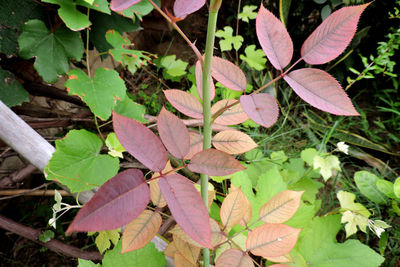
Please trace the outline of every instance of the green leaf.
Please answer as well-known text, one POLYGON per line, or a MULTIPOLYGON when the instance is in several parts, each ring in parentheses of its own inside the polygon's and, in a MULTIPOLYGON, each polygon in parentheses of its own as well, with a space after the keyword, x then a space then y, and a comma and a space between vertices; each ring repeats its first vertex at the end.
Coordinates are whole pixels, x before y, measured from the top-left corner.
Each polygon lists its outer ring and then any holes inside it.
POLYGON ((270 156, 271 161, 273 161, 275 163, 280 165, 284 163, 288 160, 288 158, 285 153, 285 152, 281 150, 281 151, 272 152, 270 156))
POLYGON ((108 154, 114 157, 124 158, 122 153, 126 151, 122 145, 121 145, 114 132, 113 132, 109 134, 106 139, 105 142, 106 145, 109 150, 108 154))
POLYGON ((26 0, 20 0, 16 1, 1 1, 0 18, 0 53, 4 53, 8 56, 16 55, 18 52, 18 44, 17 40, 19 35, 20 35, 23 24, 30 19, 44 19, 44 10, 38 1, 26 0))
POLYGON ((102 13, 95 12, 90 15, 92 24, 90 34, 89 36, 91 41, 100 53, 104 52, 108 52, 112 47, 107 41, 105 37, 108 30, 114 30, 120 33, 127 32, 132 32, 140 29, 139 20, 132 24, 132 20, 119 15, 113 12, 109 15, 102 13))
POLYGON ((354 174, 354 179, 356 183, 357 186, 363 195, 372 201, 378 204, 385 204, 388 200, 386 196, 378 189, 376 183, 379 179, 376 175, 367 171, 359 171, 354 174))
POLYGON ((266 65, 265 65, 267 61, 266 56, 263 50, 261 49, 257 49, 256 51, 256 46, 254 45, 250 45, 245 48, 245 55, 240 54, 240 59, 247 62, 249 66, 255 69, 260 71, 266 68, 266 65))
POLYGON ((60 193, 58 192, 60 191, 54 190, 54 198, 56 202, 53 206, 53 212, 57 212, 61 210, 61 205, 62 197, 60 193))
MULTIPOLYGON (((134 22, 136 17, 140 20, 142 20, 142 16, 143 17, 149 14, 154 8, 150 3, 148 0, 143 0, 138 3, 120 12, 124 16, 133 19, 134 22)), ((156 5, 160 7, 161 5, 161 0, 157 0, 153 1, 156 5)))
POLYGON ((291 4, 292 0, 280 0, 279 3, 279 15, 281 22, 286 26, 290 9, 291 4))
POLYGON ((396 195, 394 193, 394 184, 391 182, 383 179, 379 179, 376 181, 376 185, 378 189, 378 190, 388 197, 394 199, 396 199, 396 195))
POLYGON ((74 31, 78 31, 88 27, 92 24, 89 20, 88 14, 81 13, 77 8, 77 5, 85 6, 85 7, 99 11, 108 14, 112 14, 108 6, 108 2, 105 0, 95 0, 92 5, 82 0, 75 1, 67 0, 42 0, 42 2, 50 3, 59 5, 58 13, 60 17, 64 22, 67 27, 74 31))
POLYGON ((145 106, 136 103, 127 96, 122 100, 123 101, 119 100, 118 99, 117 104, 114 110, 115 112, 121 115, 134 119, 140 122, 145 123, 149 122, 144 118, 144 115, 146 110, 145 106))
POLYGON ((234 49, 237 50, 240 48, 244 40, 242 36, 238 35, 239 36, 233 36, 233 31, 232 27, 228 26, 224 26, 224 30, 218 30, 215 34, 216 37, 222 38, 219 42, 221 50, 222 51, 232 51, 232 45, 234 49))
POLYGON ((116 230, 102 231, 101 230, 95 240, 95 243, 101 254, 102 254, 108 249, 111 247, 111 241, 116 246, 120 238, 119 229, 116 230))
POLYGON ((313 166, 314 158, 314 157, 318 155, 318 153, 316 149, 312 148, 306 148, 308 149, 304 149, 301 153, 301 157, 309 166, 313 166))
POLYGON ((96 264, 91 261, 80 259, 78 259, 78 267, 100 267, 100 264, 96 264))
POLYGON ((288 185, 288 189, 290 190, 299 191, 305 191, 302 196, 302 200, 307 201, 312 204, 316 201, 316 196, 319 191, 319 189, 323 187, 324 185, 322 183, 308 177, 304 177, 299 181, 297 183, 288 185))
POLYGON ((147 65, 151 58, 145 55, 146 52, 143 51, 127 49, 132 45, 130 41, 126 38, 122 37, 121 34, 114 30, 111 30, 106 32, 106 38, 107 42, 113 46, 113 49, 110 49, 109 52, 113 57, 116 61, 120 62, 123 66, 128 68, 129 71, 133 74, 140 68, 144 65, 147 65))
POLYGON ((46 174, 48 174, 47 179, 51 180, 55 179, 68 187, 73 192, 79 192, 83 190, 88 190, 100 186, 109 179, 116 175, 119 169, 119 160, 108 155, 99 154, 103 143, 96 135, 85 130, 71 130, 63 140, 56 140, 56 150, 45 169, 46 174))
POLYGON ((313 165, 314 170, 320 168, 319 171, 322 176, 324 179, 324 181, 326 181, 333 176, 333 170, 341 171, 340 164, 339 160, 337 156, 331 155, 324 157, 322 157, 318 155, 314 156, 313 165))
POLYGON ((176 55, 168 55, 170 56, 165 56, 161 58, 160 62, 160 66, 164 69, 163 74, 165 79, 169 79, 173 81, 180 81, 182 76, 186 74, 186 70, 188 63, 181 60, 180 59, 176 60, 176 55))
POLYGON ((400 177, 398 177, 395 182, 394 184, 394 188, 393 188, 395 196, 398 198, 400 198, 400 177))
POLYGON ((368 218, 362 215, 355 213, 351 211, 348 210, 344 212, 342 216, 341 223, 345 224, 346 238, 347 238, 356 233, 357 231, 357 226, 362 232, 366 233, 366 228, 368 225, 368 218))
POLYGON ((84 50, 82 40, 79 33, 73 32, 62 26, 53 33, 50 32, 42 21, 38 20, 29 20, 23 27, 23 31, 18 40, 20 51, 20 56, 25 59, 28 59, 32 57, 36 58, 34 66, 35 68, 45 81, 51 83, 57 81, 59 75, 65 74, 69 69, 68 59, 72 58, 80 62, 84 50))
POLYGON ((75 94, 80 96, 94 114, 104 120, 107 120, 111 115, 112 109, 116 106, 117 100, 123 100, 126 95, 126 89, 124 81, 120 77, 117 71, 103 68, 102 68, 98 68, 92 80, 80 69, 73 69, 68 74, 69 78, 65 84, 70 94, 75 94))
POLYGON ((39 240, 44 243, 48 242, 49 241, 55 237, 54 232, 50 230, 47 230, 45 231, 39 235, 39 240))
POLYGON ((10 72, 4 70, 0 68, 0 99, 3 103, 9 107, 20 105, 24 102, 29 102, 29 94, 16 79, 14 75, 10 72))
POLYGON ((336 236, 341 227, 340 220, 340 215, 330 215, 325 217, 315 218, 301 233, 298 242, 295 248, 304 258, 309 266, 320 267, 354 266, 373 267, 378 267, 385 259, 370 248, 357 240, 348 240, 343 243, 337 243, 336 236))
POLYGON ((238 18, 245 22, 249 22, 250 19, 255 19, 257 16, 257 12, 255 12, 253 11, 257 9, 257 6, 253 5, 247 5, 243 7, 243 11, 242 12, 238 14, 238 18))
POLYGON ((122 254, 121 253, 121 241, 119 241, 117 245, 113 249, 106 252, 104 256, 103 263, 103 267, 129 266, 136 267, 146 266, 157 267, 166 267, 166 260, 162 252, 158 251, 155 246, 152 242, 149 243, 144 247, 140 249, 122 254))
POLYGON ((317 211, 315 210, 315 206, 313 205, 309 205, 302 202, 300 205, 299 209, 297 211, 285 224, 295 228, 303 228, 307 226, 312 220, 317 211))
POLYGON ((346 211, 348 210, 366 217, 369 218, 371 214, 363 205, 359 203, 355 203, 355 194, 348 192, 344 191, 340 191, 337 193, 337 197, 340 203, 342 210, 346 211))

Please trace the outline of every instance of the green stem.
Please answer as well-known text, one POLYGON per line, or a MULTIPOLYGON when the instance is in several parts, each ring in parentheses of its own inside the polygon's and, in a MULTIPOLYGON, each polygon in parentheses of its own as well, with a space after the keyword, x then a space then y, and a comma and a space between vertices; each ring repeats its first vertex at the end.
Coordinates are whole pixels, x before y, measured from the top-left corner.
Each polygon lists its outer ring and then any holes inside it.
MULTIPOLYGON (((211 101, 210 92, 211 70, 216 28, 218 13, 222 0, 211 0, 209 12, 206 46, 203 68, 203 74, 202 81, 203 89, 202 87, 203 109, 203 150, 211 148, 212 129, 211 124, 211 101)), ((201 174, 201 195, 204 202, 207 207, 208 204, 208 175, 204 174, 201 174)), ((210 263, 210 254, 209 249, 205 248, 202 250, 203 254, 204 265, 202 266, 208 267, 210 263)))

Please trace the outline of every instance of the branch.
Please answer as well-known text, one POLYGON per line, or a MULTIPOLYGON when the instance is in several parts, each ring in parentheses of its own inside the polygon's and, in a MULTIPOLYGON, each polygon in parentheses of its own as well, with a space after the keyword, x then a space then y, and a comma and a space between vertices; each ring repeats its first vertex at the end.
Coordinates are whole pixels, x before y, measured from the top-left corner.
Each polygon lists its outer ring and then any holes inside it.
POLYGON ((92 252, 84 251, 80 249, 73 246, 68 245, 57 240, 53 239, 45 243, 38 240, 41 231, 32 228, 18 223, 5 217, 0 215, 0 227, 21 236, 45 247, 57 253, 70 257, 79 258, 87 260, 102 260, 103 256, 98 252, 92 252))

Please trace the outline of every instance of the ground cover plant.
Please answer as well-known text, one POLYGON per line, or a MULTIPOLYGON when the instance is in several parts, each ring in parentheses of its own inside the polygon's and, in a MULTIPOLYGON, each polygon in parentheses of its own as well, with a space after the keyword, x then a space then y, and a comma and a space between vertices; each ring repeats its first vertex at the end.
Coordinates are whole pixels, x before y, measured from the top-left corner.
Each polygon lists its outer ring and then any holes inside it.
MULTIPOLYGON (((60 216, 75 208, 80 209, 64 234, 86 232, 91 236, 96 235, 95 244, 104 256, 101 264, 79 259, 79 266, 113 265, 166 266, 165 255, 173 259, 176 266, 207 266, 211 263, 217 266, 304 266, 311 264, 318 266, 379 266, 385 258, 357 239, 348 239, 359 231, 367 233, 367 227, 379 238, 391 225, 373 214, 363 205, 355 201, 356 195, 348 190, 340 190, 334 194, 340 203, 340 208, 323 209, 318 190, 328 190, 329 182, 342 170, 337 152, 349 153, 347 145, 341 142, 336 150, 304 148, 299 157, 287 157, 284 151, 276 151, 266 158, 248 134, 231 126, 243 124, 268 128, 278 122, 280 107, 274 95, 266 89, 282 80, 303 100, 315 108, 334 115, 349 116, 360 115, 338 81, 324 70, 309 66, 325 64, 341 55, 353 38, 361 15, 370 3, 344 7, 329 15, 303 42, 299 58, 292 64, 294 45, 284 23, 265 7, 245 7, 239 17, 245 21, 255 19, 256 35, 262 50, 249 45, 239 58, 255 71, 263 71, 267 59, 277 75, 265 80, 261 86, 250 85, 245 73, 236 65, 225 58, 213 55, 215 36, 220 37, 219 45, 222 51, 238 50, 243 40, 232 36, 232 28, 216 31, 217 19, 223 1, 213 0, 207 5, 209 13, 206 45, 204 55, 176 23, 205 6, 205 1, 176 0, 171 9, 161 9, 159 3, 148 0, 112 0, 109 8, 107 0, 82 1, 73 3, 44 1, 59 5, 58 14, 64 24, 56 29, 48 29, 43 21, 36 19, 26 22, 18 39, 20 56, 27 59, 35 57, 35 68, 45 82, 55 82, 59 75, 68 75, 64 86, 70 95, 78 95, 94 115, 97 134, 84 129, 69 131, 64 138, 56 141, 56 150, 45 171, 47 179, 59 182, 77 195, 86 190, 96 190, 94 195, 84 206, 65 204, 57 192, 49 225, 57 229, 60 216), (192 71, 193 90, 163 89, 169 111, 164 106, 156 117, 145 116, 144 108, 132 101, 123 79, 116 70, 102 67, 94 68, 90 64, 89 41, 94 30, 89 28, 92 10, 109 15, 113 11, 137 21, 155 8, 184 39, 197 58, 192 71), (163 226, 167 231, 175 220, 176 224, 169 232, 172 236, 166 249, 160 253, 151 241, 163 226), (126 151, 148 171, 144 173, 137 168, 120 168, 120 161, 126 151), (85 53, 84 69, 70 67, 69 62, 80 63, 85 53), (111 122, 113 131, 105 137, 102 128, 111 122), (171 112, 172 108, 191 119, 182 119, 171 112), (339 238, 338 233, 343 226, 347 235, 339 238), (294 69, 301 62, 305 62, 309 67, 294 69), (49 59, 46 53, 50 48, 56 51, 49 59), (212 104, 214 97, 221 98, 212 104), (200 181, 194 181, 199 173, 200 181)), ((174 56, 157 57, 150 53, 133 49, 129 39, 115 28, 102 31, 108 54, 132 74, 155 61, 164 79, 178 82, 186 73, 187 64, 174 56)), ((356 185, 364 196, 379 205, 390 201, 396 206, 399 196, 399 186, 364 170, 353 175, 356 185)), ((334 132, 334 126, 324 138, 325 146, 334 132)), ((43 240, 52 239, 51 235, 42 234, 43 240)), ((381 251, 387 246, 383 242, 378 245, 381 251)))

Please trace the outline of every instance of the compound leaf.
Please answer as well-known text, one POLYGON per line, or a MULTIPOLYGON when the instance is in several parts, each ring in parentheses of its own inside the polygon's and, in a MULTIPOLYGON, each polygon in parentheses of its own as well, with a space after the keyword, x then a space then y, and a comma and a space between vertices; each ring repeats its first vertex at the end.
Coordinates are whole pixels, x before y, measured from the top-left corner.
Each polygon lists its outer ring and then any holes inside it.
POLYGON ((67 186, 71 192, 78 192, 84 189, 88 190, 101 185, 113 176, 117 174, 119 167, 119 160, 109 155, 101 155, 100 151, 103 145, 101 139, 94 134, 85 130, 72 130, 61 140, 56 140, 56 150, 45 169, 46 174, 48 174, 47 179, 52 180, 56 180, 67 186))
POLYGON ((237 249, 232 248, 225 251, 218 257, 216 263, 216 267, 232 266, 243 267, 254 267, 254 265, 252 259, 245 253, 237 249))
POLYGON ((164 93, 167 99, 177 110, 186 115, 193 118, 202 119, 203 117, 203 111, 201 103, 196 99, 196 97, 186 92, 179 90, 175 89, 171 89, 169 90, 165 90, 164 93))
POLYGON ((243 192, 239 189, 233 190, 231 188, 231 191, 226 197, 222 203, 220 214, 221 221, 226 228, 229 229, 240 222, 244 216, 246 212, 247 206, 247 201, 246 197, 243 192))
POLYGON ((205 247, 211 248, 211 229, 210 227, 208 211, 199 193, 190 180, 179 174, 172 174, 165 177, 160 178, 158 182, 162 193, 174 218, 180 227, 195 241, 205 247))
POLYGON ((73 95, 75 94, 81 97, 83 101, 87 104, 92 112, 97 116, 106 121, 111 115, 112 109, 116 106, 117 100, 123 100, 126 96, 126 87, 124 82, 115 70, 102 68, 97 68, 95 75, 92 79, 84 73, 81 69, 73 69, 68 74, 69 78, 65 84, 69 93, 73 95))
POLYGON ((309 64, 324 64, 334 59, 342 53, 348 45, 353 37, 357 29, 357 24, 361 15, 364 10, 370 3, 368 3, 363 5, 344 7, 333 13, 321 23, 318 27, 306 40, 302 45, 301 52, 302 59, 309 64))
POLYGON ((207 1, 203 0, 176 0, 173 7, 175 17, 178 18, 183 19, 188 15, 195 12, 201 8, 205 3, 207 1))
POLYGON ((272 95, 264 93, 261 93, 253 95, 243 95, 239 98, 243 109, 250 119, 264 127, 271 127, 277 121, 279 114, 279 108, 277 103, 275 99, 272 95))
POLYGON ((246 78, 244 73, 239 67, 232 63, 227 60, 214 56, 212 60, 212 76, 219 82, 224 86, 232 90, 236 91, 240 91, 244 92, 246 89, 246 78))
POLYGON ((109 230, 121 227, 127 224, 139 216, 146 207, 150 199, 150 193, 148 185, 145 182, 143 174, 138 169, 129 169, 120 173, 102 185, 91 199, 80 210, 67 230, 66 234, 79 231, 98 231, 109 230))
POLYGON ((189 152, 190 148, 190 138, 188 130, 185 125, 177 116, 172 113, 168 111, 163 107, 158 117, 157 122, 157 126, 160 137, 163 143, 169 152, 175 157, 179 159, 183 159, 189 152))
MULTIPOLYGON (((242 123, 248 120, 248 116, 247 115, 244 111, 240 103, 238 103, 233 106, 223 111, 219 116, 215 118, 214 122, 221 125, 234 125, 242 123)), ((237 100, 233 99, 222 99, 213 105, 211 109, 211 114, 212 112, 213 116, 221 109, 233 104, 237 102, 237 100)))
POLYGON ((163 170, 168 160, 168 154, 159 138, 150 130, 145 126, 135 120, 129 118, 118 114, 114 112, 113 115, 113 124, 114 130, 120 142, 126 150, 138 160, 151 170, 154 171, 159 172, 163 170))
POLYGON ((24 24, 22 33, 18 39, 18 42, 20 50, 20 56, 25 59, 28 59, 32 57, 36 58, 34 65, 35 68, 44 81, 51 83, 57 81, 58 75, 64 75, 69 69, 68 59, 72 58, 80 62, 84 50, 82 40, 78 32, 73 32, 62 26, 53 33, 50 32, 42 21, 38 20, 30 20, 24 24))
POLYGON ((139 249, 147 245, 157 233, 161 225, 162 221, 160 214, 149 210, 144 210, 139 216, 127 225, 123 233, 122 240, 122 248, 121 253, 123 253, 139 249))
POLYGON ((245 169, 234 157, 224 152, 214 149, 206 149, 196 154, 192 157, 191 161, 188 166, 189 170, 199 173, 203 173, 214 176, 222 176, 232 174, 239 171, 245 169))
POLYGON ((295 214, 299 208, 301 200, 301 197, 304 191, 296 191, 286 190, 279 193, 270 199, 260 210, 260 219, 267 223, 281 223, 285 222, 291 218, 295 214))
POLYGON ((296 244, 301 229, 296 229, 286 225, 282 224, 266 224, 256 228, 249 233, 246 243, 246 248, 251 251, 255 255, 265 257, 276 257, 283 256, 289 253, 293 248, 296 244))
POLYGON ((283 70, 290 62, 292 58, 293 52, 293 43, 288 32, 285 27, 279 19, 274 16, 271 12, 266 9, 261 4, 256 20, 256 28, 257 36, 262 48, 266 55, 269 60, 274 67, 279 70, 283 70))
POLYGON ((322 70, 310 68, 306 68, 293 71, 284 77, 285 80, 297 94, 305 101, 314 107, 327 112, 337 115, 355 116, 360 114, 355 109, 351 101, 337 80, 326 72, 322 70))
POLYGON ((213 137, 212 142, 215 148, 229 154, 241 154, 251 150, 257 147, 257 144, 252 140, 250 136, 242 132, 234 130, 228 130, 226 131, 222 131, 218 133, 213 137))

